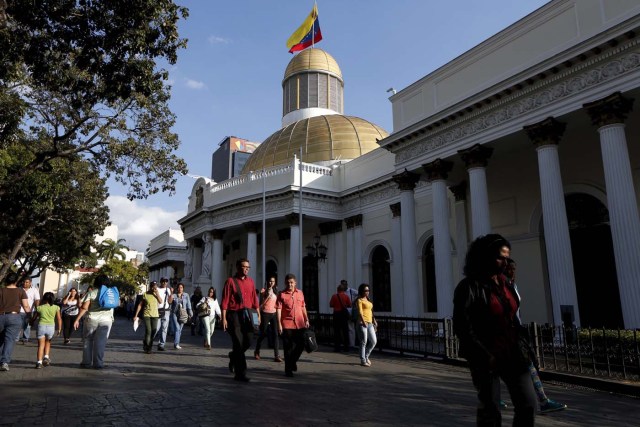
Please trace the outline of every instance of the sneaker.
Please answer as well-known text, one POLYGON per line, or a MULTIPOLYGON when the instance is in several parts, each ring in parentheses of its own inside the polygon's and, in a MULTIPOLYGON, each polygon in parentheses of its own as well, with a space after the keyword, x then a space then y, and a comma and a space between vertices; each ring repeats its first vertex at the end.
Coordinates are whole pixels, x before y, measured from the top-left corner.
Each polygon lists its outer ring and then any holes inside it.
POLYGON ((274 362, 282 363, 283 361, 281 357, 280 356, 276 356, 275 358, 274 356, 274 362))
POLYGON ((183 348, 179 345, 174 345, 174 348, 178 350, 182 349, 183 348))
POLYGON ((158 346, 157 349, 159 351, 165 351, 165 348, 162 346, 158 346))
POLYGON ((540 412, 543 413, 547 413, 566 409, 567 405, 555 401, 551 399, 546 399, 548 400, 544 403, 540 405, 540 412))
POLYGON ((371 362, 368 360, 364 363, 366 363, 366 365, 370 367, 371 366, 371 362))
POLYGON ((258 352, 254 352, 254 356, 255 360, 261 360, 261 358, 258 352))
POLYGON ((6 363, 2 363, 0 366, 0 371, 9 371, 10 369, 9 370, 9 365, 6 363))
POLYGON ((360 363, 360 366, 367 367, 369 367, 369 365, 364 361, 360 363))
POLYGON ((45 365, 45 367, 50 365, 50 363, 51 363, 49 358, 47 357, 45 357, 42 363, 44 367, 45 365))
POLYGON ((42 369, 43 367, 43 363, 41 362, 37 362, 35 368, 38 369, 42 369))
POLYGON ((504 409, 508 408, 508 405, 502 400, 500 400, 499 403, 499 407, 500 409, 504 409))

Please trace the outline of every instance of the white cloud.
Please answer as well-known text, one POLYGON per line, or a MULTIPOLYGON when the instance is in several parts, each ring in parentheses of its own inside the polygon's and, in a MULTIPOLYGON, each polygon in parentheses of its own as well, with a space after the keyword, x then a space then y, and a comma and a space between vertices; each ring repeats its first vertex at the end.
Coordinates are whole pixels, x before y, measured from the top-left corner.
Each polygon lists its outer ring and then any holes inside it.
POLYGON ((199 90, 204 89, 207 87, 206 86, 203 82, 187 78, 186 80, 186 84, 188 88, 199 90))
POLYGON ((113 224, 118 226, 118 238, 125 239, 125 245, 129 246, 131 250, 145 251, 151 239, 162 233, 170 228, 175 229, 179 229, 178 219, 184 216, 187 213, 183 211, 168 211, 160 207, 141 206, 137 201, 131 201, 123 196, 109 196, 106 202, 110 210, 110 219, 113 224))
POLYGON ((211 44, 229 44, 231 41, 232 40, 221 37, 213 35, 210 35, 208 38, 208 42, 211 44))

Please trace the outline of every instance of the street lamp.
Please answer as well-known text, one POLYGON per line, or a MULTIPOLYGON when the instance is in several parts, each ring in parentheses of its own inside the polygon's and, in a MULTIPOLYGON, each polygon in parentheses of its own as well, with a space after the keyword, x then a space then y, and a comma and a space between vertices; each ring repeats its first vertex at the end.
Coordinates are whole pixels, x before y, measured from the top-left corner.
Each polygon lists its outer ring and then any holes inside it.
POLYGON ((308 256, 313 258, 317 261, 325 262, 327 254, 327 247, 321 242, 321 238, 317 233, 313 239, 313 243, 306 246, 308 256))

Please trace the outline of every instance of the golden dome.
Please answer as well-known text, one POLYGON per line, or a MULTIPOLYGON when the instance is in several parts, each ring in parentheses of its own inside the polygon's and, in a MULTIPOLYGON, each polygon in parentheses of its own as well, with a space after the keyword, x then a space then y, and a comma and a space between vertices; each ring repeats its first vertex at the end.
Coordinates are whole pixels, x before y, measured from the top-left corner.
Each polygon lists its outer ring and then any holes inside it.
POLYGON ((284 80, 286 80, 291 76, 298 73, 308 71, 324 71, 335 75, 342 81, 342 74, 337 62, 333 57, 322 49, 313 48, 304 50, 295 56, 289 63, 285 71, 284 80))
POLYGON ((242 174, 276 165, 290 163, 295 155, 299 155, 301 145, 303 148, 302 160, 306 163, 316 163, 329 162, 333 160, 351 160, 369 152, 379 147, 376 141, 387 137, 388 133, 377 125, 357 117, 336 114, 311 117, 295 122, 272 134, 259 146, 249 158, 242 170, 242 174))

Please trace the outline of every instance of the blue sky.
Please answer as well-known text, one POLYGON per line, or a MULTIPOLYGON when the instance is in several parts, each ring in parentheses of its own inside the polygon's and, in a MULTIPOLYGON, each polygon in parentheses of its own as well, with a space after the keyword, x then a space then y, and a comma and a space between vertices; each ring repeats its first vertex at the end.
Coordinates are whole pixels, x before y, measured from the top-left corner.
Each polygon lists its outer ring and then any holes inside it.
MULTIPOLYGON (((179 23, 180 35, 188 39, 188 47, 180 52, 177 64, 169 68, 172 91, 171 108, 178 118, 174 130, 180 136, 181 144, 178 154, 186 160, 191 175, 210 176, 210 156, 224 136, 231 135, 260 142, 280 128, 283 73, 292 56, 286 49, 286 40, 311 11, 313 0, 192 0, 177 2, 189 9, 190 16, 179 23)), ((317 46, 331 54, 341 67, 345 85, 345 114, 364 118, 392 132, 391 104, 386 91, 391 87, 401 90, 547 3, 547 0, 317 0, 323 39, 317 46)), ((129 201, 124 198, 125 189, 110 182, 110 199, 111 221, 119 227, 119 235, 132 249, 145 250, 150 239, 169 228, 180 228, 175 221, 186 214, 187 200, 194 182, 192 177, 180 177, 175 195, 157 194, 145 200, 129 201)))

